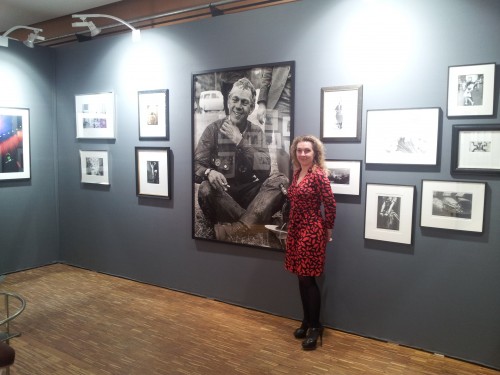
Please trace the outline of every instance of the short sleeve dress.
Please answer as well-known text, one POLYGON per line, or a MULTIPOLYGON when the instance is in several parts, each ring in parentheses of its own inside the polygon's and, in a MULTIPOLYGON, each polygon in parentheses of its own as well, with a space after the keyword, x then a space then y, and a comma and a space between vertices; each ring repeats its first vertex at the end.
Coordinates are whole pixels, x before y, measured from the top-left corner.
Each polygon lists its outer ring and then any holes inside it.
POLYGON ((325 253, 327 241, 326 236, 326 229, 333 228, 336 215, 336 202, 326 173, 320 168, 310 168, 305 177, 297 184, 300 169, 295 172, 291 183, 288 189, 288 196, 291 204, 287 238, 286 243, 285 266, 287 270, 300 276, 319 276, 323 273, 325 260, 325 253), (321 204, 324 209, 324 217, 321 211, 321 204))

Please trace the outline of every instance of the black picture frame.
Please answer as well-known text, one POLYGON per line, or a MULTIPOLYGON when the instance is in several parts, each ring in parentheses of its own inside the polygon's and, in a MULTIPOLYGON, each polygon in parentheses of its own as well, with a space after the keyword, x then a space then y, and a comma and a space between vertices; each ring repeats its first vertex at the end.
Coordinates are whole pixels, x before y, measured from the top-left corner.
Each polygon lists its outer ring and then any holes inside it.
POLYGON ((320 128, 320 138, 324 143, 347 142, 361 142, 362 117, 363 97, 363 86, 359 84, 353 85, 326 87, 321 88, 321 105, 320 128))
POLYGON ((451 174, 468 174, 485 175, 500 176, 500 125, 453 125, 452 130, 452 147, 451 174))
POLYGON ((359 196, 361 191, 361 178, 362 160, 327 159, 325 162, 326 166, 330 172, 328 177, 330 181, 333 192, 335 196, 340 195, 346 195, 359 196))
POLYGON ((138 113, 139 135, 139 140, 169 140, 169 91, 166 89, 158 89, 156 90, 146 90, 138 92, 138 113))
POLYGON ((141 197, 164 199, 172 199, 171 182, 170 162, 171 156, 171 152, 169 147, 135 147, 136 190, 136 196, 141 197))
MULTIPOLYGON (((237 179, 235 174, 242 173, 236 164, 235 150, 231 150, 227 152, 217 145, 216 157, 205 159, 196 158, 199 141, 206 129, 227 117, 229 92, 237 79, 244 77, 250 80, 256 91, 255 107, 247 117, 256 138, 263 137, 262 144, 257 146, 268 150, 271 162, 271 170, 270 177, 273 181, 280 177, 286 187, 291 177, 291 166, 289 153, 290 141, 293 137, 294 121, 294 96, 295 64, 294 60, 264 64, 225 68, 192 73, 192 174, 193 178, 192 185, 193 208, 192 217, 192 235, 193 239, 223 242, 275 250, 282 250, 282 243, 272 230, 275 220, 279 220, 281 202, 272 217, 268 218, 267 210, 274 210, 276 199, 266 202, 266 206, 262 207, 266 213, 265 218, 252 225, 250 232, 231 236, 219 236, 215 229, 221 225, 234 224, 238 221, 236 216, 227 220, 215 215, 208 218, 199 203, 198 194, 200 187, 207 179, 204 173, 208 168, 222 173, 229 179, 237 179), (259 117, 258 110, 262 103, 265 108, 265 117, 259 117), (282 82, 280 90, 273 91, 275 84, 282 82)), ((256 159, 252 169, 263 169, 268 168, 263 164, 259 167, 259 163, 256 159)), ((249 208, 238 204, 243 211, 249 208)), ((210 144, 219 144, 219 140, 210 142, 210 144)), ((215 132, 220 135, 219 130, 213 128, 215 132)), ((220 137, 222 143, 224 137, 220 137)))

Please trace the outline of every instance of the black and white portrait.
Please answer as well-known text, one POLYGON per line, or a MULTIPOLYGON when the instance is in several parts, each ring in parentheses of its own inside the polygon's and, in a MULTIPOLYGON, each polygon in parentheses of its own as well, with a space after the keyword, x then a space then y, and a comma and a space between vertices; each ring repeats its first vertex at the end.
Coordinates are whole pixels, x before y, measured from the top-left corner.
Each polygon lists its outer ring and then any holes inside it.
POLYGON ((194 74, 192 82, 193 168, 193 238, 230 242, 261 247, 281 249, 281 243, 270 228, 282 224, 281 211, 285 198, 280 187, 288 187, 291 169, 288 146, 293 135, 293 102, 294 62, 287 62, 266 65, 232 68, 194 74))
POLYGON ((440 216, 470 219, 471 217, 472 201, 473 195, 469 193, 461 192, 433 191, 432 215, 440 216))
POLYGON ((87 175, 98 176, 103 176, 104 174, 104 167, 103 158, 97 157, 87 157, 86 160, 86 173, 87 175))
POLYGON ((378 196, 378 205, 377 228, 383 229, 394 230, 396 231, 399 230, 400 224, 400 216, 401 198, 396 196, 378 196))
POLYGON ((479 106, 483 104, 483 88, 484 74, 468 74, 466 75, 458 75, 458 93, 457 98, 459 106, 479 106))
POLYGON ((159 184, 159 172, 158 168, 159 162, 157 161, 147 161, 147 182, 151 184, 159 184))

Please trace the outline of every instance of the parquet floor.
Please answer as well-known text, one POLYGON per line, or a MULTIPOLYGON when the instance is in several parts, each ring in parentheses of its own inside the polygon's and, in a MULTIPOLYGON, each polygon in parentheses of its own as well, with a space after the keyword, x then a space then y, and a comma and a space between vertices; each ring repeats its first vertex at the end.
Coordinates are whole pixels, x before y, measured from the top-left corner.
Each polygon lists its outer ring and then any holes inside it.
POLYGON ((27 301, 27 309, 12 325, 13 330, 22 332, 22 336, 11 341, 11 345, 16 349, 16 360, 10 375, 74 375, 100 374, 105 375, 196 374, 321 374, 352 375, 362 374, 499 375, 498 371, 412 349, 361 337, 329 329, 325 330, 323 346, 312 352, 301 351, 300 341, 293 338, 292 333, 297 325, 296 321, 162 288, 60 264, 56 264, 9 275, 0 285, 0 289, 20 293, 27 301))

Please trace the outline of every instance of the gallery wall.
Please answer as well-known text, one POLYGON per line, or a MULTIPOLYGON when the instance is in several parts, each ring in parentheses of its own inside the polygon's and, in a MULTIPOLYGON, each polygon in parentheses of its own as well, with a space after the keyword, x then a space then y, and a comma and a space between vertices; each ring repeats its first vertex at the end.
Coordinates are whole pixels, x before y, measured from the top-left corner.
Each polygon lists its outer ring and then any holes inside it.
MULTIPOLYGON (((37 221, 37 225, 50 225, 51 241, 40 242, 40 252, 53 255, 39 261, 63 261, 77 266, 179 290, 300 320, 301 310, 296 278, 283 269, 283 252, 192 239, 192 192, 191 75, 201 71, 284 61, 295 61, 295 134, 320 134, 320 95, 322 87, 363 84, 363 121, 361 142, 326 144, 327 158, 365 160, 366 110, 433 107, 441 107, 439 159, 436 167, 362 165, 361 196, 337 196, 337 219, 333 242, 329 244, 325 274, 320 280, 323 297, 322 320, 326 326, 500 368, 500 294, 500 241, 496 228, 500 225, 499 178, 480 175, 458 176, 450 174, 452 125, 457 124, 498 124, 498 88, 495 92, 495 116, 451 119, 446 117, 448 66, 499 62, 500 46, 490 40, 499 33, 500 4, 493 0, 477 2, 451 0, 323 1, 306 0, 296 3, 151 30, 143 30, 141 43, 133 44, 129 35, 101 38, 48 51, 38 47, 35 52, 56 68, 43 74, 46 88, 27 77, 18 82, 33 92, 23 106, 40 109, 40 101, 49 101, 55 87, 57 110, 54 118, 49 111, 36 114, 47 118, 43 126, 57 125, 57 146, 49 152, 57 163, 57 175, 41 163, 45 154, 39 147, 48 144, 47 134, 32 129, 33 171, 31 182, 20 186, 0 184, 2 208, 14 199, 44 201, 49 219, 37 221), (483 233, 478 233, 420 227, 421 179, 438 180, 482 181, 487 183, 483 233), (412 245, 364 239, 366 183, 409 185, 416 187, 412 245), (78 94, 88 94, 113 91, 116 98, 117 137, 112 140, 76 139, 74 97, 78 94), (135 146, 168 146, 172 152, 172 200, 136 197, 135 146), (138 141, 137 91, 168 88, 170 135, 169 141, 138 141), (110 161, 110 186, 80 184, 79 150, 108 150, 110 161), (37 173, 52 177, 47 189, 35 185, 37 173), (48 190, 58 196, 58 201, 44 199, 48 190), (59 230, 59 256, 52 246, 59 230)), ((20 264, 10 263, 6 271, 31 267, 35 251, 27 244, 9 241, 20 252, 1 250, 3 256, 21 258, 20 264)), ((33 218, 8 207, 20 227, 33 218)), ((32 67, 33 63, 20 48, 7 51, 32 67)), ((28 227, 29 238, 36 237, 38 230, 28 227)), ((10 230, 0 227, 2 236, 12 236, 10 230)))
POLYGON ((42 48, 31 49, 18 42, 11 40, 8 48, 0 48, 0 107, 29 109, 31 144, 31 178, 27 180, 5 180, 0 177, 0 274, 47 264, 59 259, 58 207, 57 192, 55 105, 55 51, 42 48))

